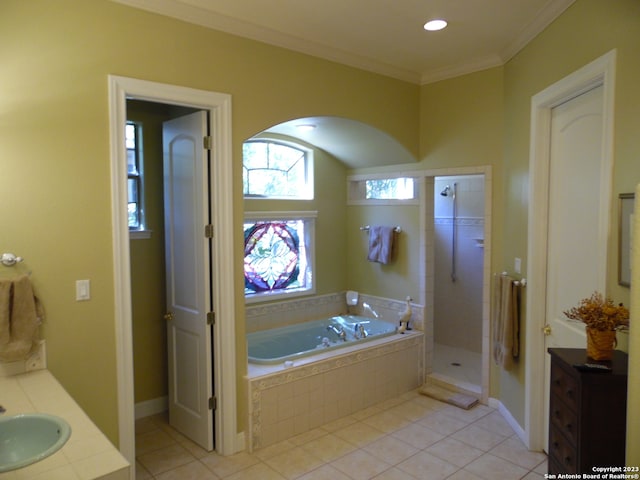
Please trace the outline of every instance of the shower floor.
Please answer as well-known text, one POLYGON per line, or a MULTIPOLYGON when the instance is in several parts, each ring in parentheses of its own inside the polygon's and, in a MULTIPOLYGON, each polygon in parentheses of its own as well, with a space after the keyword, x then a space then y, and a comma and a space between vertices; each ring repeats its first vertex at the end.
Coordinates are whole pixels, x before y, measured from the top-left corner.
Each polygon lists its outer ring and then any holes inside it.
POLYGON ((482 358, 480 353, 474 352, 460 348, 435 343, 433 352, 432 367, 432 373, 449 378, 457 382, 479 386, 481 385, 482 358))

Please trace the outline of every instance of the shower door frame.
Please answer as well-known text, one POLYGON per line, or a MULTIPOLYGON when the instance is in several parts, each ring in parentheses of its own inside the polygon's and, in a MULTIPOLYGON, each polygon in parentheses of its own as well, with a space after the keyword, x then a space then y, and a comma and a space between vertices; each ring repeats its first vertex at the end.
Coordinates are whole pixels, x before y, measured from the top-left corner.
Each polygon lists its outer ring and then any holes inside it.
POLYGON ((434 338, 426 332, 433 332, 434 310, 434 283, 435 279, 434 256, 435 235, 434 220, 434 181, 436 177, 453 176, 484 175, 484 237, 482 287, 482 357, 480 395, 480 400, 484 405, 489 403, 490 367, 490 291, 492 226, 492 169, 491 165, 479 166, 426 170, 421 172, 420 187, 420 229, 422 237, 420 253, 421 257, 420 262, 423 267, 420 282, 421 303, 426 307, 424 311, 426 352, 425 364, 427 377, 432 373, 433 348, 434 338))

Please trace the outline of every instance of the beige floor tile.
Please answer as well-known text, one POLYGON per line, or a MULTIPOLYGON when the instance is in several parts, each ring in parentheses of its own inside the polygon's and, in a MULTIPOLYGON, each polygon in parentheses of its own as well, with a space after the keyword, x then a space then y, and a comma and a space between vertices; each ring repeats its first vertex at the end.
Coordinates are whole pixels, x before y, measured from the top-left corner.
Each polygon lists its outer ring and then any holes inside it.
POLYGON ((364 446, 363 449, 380 459, 392 465, 394 465, 403 461, 418 452, 420 450, 412 446, 393 436, 389 435, 364 446))
POLYGON ((373 480, 414 480, 417 478, 408 473, 395 467, 393 467, 378 475, 373 480))
POLYGON ((147 480, 152 478, 152 476, 145 467, 141 465, 139 461, 136 461, 135 470, 136 468, 136 480, 147 480))
POLYGON ((174 444, 175 440, 162 430, 156 429, 135 436, 135 446, 137 455, 143 455, 169 446, 174 444))
POLYGON ((179 467, 158 475, 154 478, 157 480, 218 480, 218 477, 209 470, 201 463, 198 461, 195 461, 179 467))
POLYGON ((304 450, 316 456, 325 462, 330 462, 336 459, 354 451, 357 447, 351 443, 343 439, 332 434, 328 434, 301 446, 304 450))
POLYGON ((384 411, 377 414, 375 414, 363 420, 364 423, 386 433, 390 433, 398 430, 406 426, 410 423, 407 419, 387 411, 384 411))
POLYGON ((243 452, 228 456, 222 456, 215 453, 210 454, 204 457, 200 460, 207 468, 218 476, 223 478, 245 469, 260 462, 260 460, 255 456, 246 452, 243 452))
POLYGON ((441 480, 446 478, 458 470, 458 467, 447 462, 425 451, 421 451, 397 465, 398 468, 412 475, 417 478, 424 478, 425 472, 429 473, 428 480, 441 480))
POLYGON ((425 448, 443 439, 443 435, 435 431, 416 423, 414 423, 392 433, 391 435, 420 450, 425 448))
POLYGON ((468 426, 467 422, 452 417, 441 412, 434 412, 436 413, 431 413, 422 418, 418 423, 444 435, 450 435, 468 426))
POLYGON ((178 444, 173 445, 142 455, 138 457, 139 462, 154 476, 194 461, 195 459, 188 451, 178 444))
POLYGON ((291 443, 298 446, 325 435, 329 432, 323 428, 316 428, 295 436, 288 440, 291 443))
POLYGON ((267 459, 293 449, 296 445, 288 439, 283 441, 254 451, 253 455, 263 461, 267 459))
POLYGON ((359 447, 363 446, 385 436, 385 433, 371 426, 361 422, 359 422, 339 430, 333 434, 359 447))
POLYGON ((421 419, 430 413, 435 412, 432 408, 426 405, 410 400, 389 409, 388 412, 399 416, 413 422, 421 419))
POLYGON ((259 463, 257 464, 235 473, 228 477, 225 477, 225 480, 285 480, 285 477, 264 463, 259 463))
POLYGON ((519 479, 526 475, 528 471, 510 462, 490 454, 484 454, 465 467, 465 470, 469 471, 482 478, 489 480, 508 480, 519 479))
POLYGON ((322 466, 324 462, 319 458, 300 447, 296 447, 291 450, 276 456, 269 458, 265 463, 288 479, 296 478, 314 470, 322 466))
POLYGON ((357 422, 358 421, 355 417, 351 416, 347 416, 330 422, 322 425, 321 429, 322 429, 328 432, 334 432, 337 430, 344 428, 357 422))
POLYGON ((469 423, 474 422, 487 415, 495 411, 496 410, 485 405, 479 404, 472 408, 468 410, 466 410, 447 404, 440 411, 457 419, 465 421, 469 423))
POLYGON ((332 466, 328 464, 326 464, 314 470, 298 478, 298 480, 351 480, 349 477, 332 466))
MULTIPOLYGON (((478 477, 478 476, 470 472, 463 469, 462 469, 460 470, 459 470, 449 477, 447 477, 447 480, 485 480, 481 478, 483 477, 478 477)), ((540 480, 540 478, 536 479, 540 480)))
POLYGON ((463 467, 485 453, 484 451, 472 447, 452 438, 446 438, 426 448, 426 451, 442 459, 459 467, 463 467))
POLYGON ((474 425, 479 426, 495 433, 505 436, 509 437, 513 435, 514 433, 513 429, 498 411, 495 411, 487 415, 474 422, 474 425))
POLYGON ((480 427, 476 427, 474 424, 469 426, 450 435, 455 439, 461 441, 466 444, 484 451, 488 451, 506 439, 504 436, 491 432, 480 427))
POLYGON ((361 421, 371 416, 381 412, 383 410, 377 406, 374 405, 366 408, 355 413, 350 416, 357 420, 361 421))
POLYGON ((532 470, 546 459, 546 455, 541 452, 533 452, 528 450, 527 448, 517 436, 513 436, 493 448, 489 453, 511 462, 528 470, 532 470))
POLYGON ((363 450, 357 450, 340 458, 330 464, 344 473, 354 480, 368 480, 387 470, 393 466, 363 450))

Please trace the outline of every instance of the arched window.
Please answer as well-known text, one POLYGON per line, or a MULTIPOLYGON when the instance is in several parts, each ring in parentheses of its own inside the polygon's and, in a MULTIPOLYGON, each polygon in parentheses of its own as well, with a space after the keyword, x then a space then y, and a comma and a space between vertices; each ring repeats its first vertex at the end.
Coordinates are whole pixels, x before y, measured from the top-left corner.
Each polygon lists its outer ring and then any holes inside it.
POLYGON ((300 146, 266 139, 254 139, 243 143, 243 184, 244 196, 250 198, 305 199, 313 199, 312 152, 300 146))

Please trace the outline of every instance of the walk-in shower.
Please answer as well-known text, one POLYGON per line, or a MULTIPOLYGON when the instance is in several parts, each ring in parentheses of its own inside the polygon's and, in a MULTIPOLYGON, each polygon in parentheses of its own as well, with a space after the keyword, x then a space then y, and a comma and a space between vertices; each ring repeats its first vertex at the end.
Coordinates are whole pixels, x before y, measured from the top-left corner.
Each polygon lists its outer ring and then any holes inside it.
POLYGON ((440 377, 451 378, 456 384, 472 385, 479 391, 482 381, 483 276, 484 256, 483 246, 484 228, 484 175, 461 175, 434 178, 434 343, 432 363, 433 373, 440 377))

